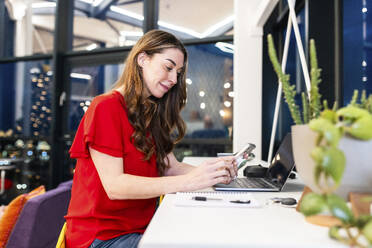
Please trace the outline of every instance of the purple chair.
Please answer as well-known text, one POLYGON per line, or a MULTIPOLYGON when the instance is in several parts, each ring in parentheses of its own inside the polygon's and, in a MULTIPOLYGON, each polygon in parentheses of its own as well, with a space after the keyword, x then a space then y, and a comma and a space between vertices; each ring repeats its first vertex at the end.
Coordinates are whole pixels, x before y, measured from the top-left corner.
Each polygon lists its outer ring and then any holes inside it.
POLYGON ((65 221, 64 216, 66 215, 71 195, 72 180, 60 184, 57 188, 48 191, 44 194, 33 198, 27 201, 15 225, 6 246, 8 248, 18 248, 55 247, 57 243, 58 237, 65 221))

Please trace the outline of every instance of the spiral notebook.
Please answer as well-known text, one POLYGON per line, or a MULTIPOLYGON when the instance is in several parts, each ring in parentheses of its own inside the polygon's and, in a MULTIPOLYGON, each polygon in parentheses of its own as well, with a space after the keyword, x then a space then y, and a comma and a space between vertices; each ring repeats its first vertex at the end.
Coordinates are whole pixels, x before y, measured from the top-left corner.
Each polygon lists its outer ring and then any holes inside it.
POLYGON ((262 206, 259 201, 255 199, 251 193, 241 192, 218 192, 213 191, 209 192, 180 192, 176 193, 176 196, 174 202, 174 206, 187 207, 208 207, 247 208, 258 208, 262 206), (203 199, 205 196, 206 200, 194 200, 197 199, 203 199))

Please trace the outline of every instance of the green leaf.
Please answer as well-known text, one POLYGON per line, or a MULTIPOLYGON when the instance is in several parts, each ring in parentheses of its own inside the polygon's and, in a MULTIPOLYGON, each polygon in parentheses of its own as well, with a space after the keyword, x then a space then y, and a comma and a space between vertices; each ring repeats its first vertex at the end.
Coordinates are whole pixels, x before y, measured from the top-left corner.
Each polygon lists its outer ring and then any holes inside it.
POLYGON ((322 147, 315 147, 312 151, 310 155, 311 155, 312 159, 314 160, 316 164, 321 164, 323 160, 324 154, 324 148, 322 147))
POLYGON ((343 239, 342 238, 339 233, 340 227, 341 226, 332 226, 331 228, 330 226, 329 232, 329 236, 334 239, 339 240, 343 239))
POLYGON ((359 108, 358 107, 349 105, 350 106, 345 107, 340 109, 336 112, 338 117, 342 117, 345 119, 359 119, 366 116, 369 116, 369 112, 366 110, 359 108))
POLYGON ((363 234, 369 242, 371 245, 372 243, 372 220, 370 220, 364 227, 362 231, 363 234))
POLYGON ((344 223, 348 223, 346 224, 352 223, 354 219, 353 215, 351 211, 348 207, 345 201, 340 197, 336 195, 332 194, 327 196, 327 203, 330 210, 333 216, 337 217, 339 219, 344 223))
POLYGON ((363 140, 368 140, 372 138, 372 119, 370 116, 366 116, 359 119, 355 122, 354 122, 350 128, 345 129, 349 134, 356 138, 363 140))
POLYGON ((321 118, 326 119, 332 122, 333 123, 335 123, 337 119, 337 115, 335 111, 328 109, 324 110, 321 114, 321 118))
POLYGON ((362 229, 368 222, 372 220, 372 216, 368 215, 362 215, 357 218, 355 223, 356 227, 359 227, 357 228, 362 229))
POLYGON ((309 193, 305 195, 301 201, 300 210, 305 216, 309 216, 318 214, 327 210, 327 206, 325 198, 321 195, 314 193, 309 193))
POLYGON ((322 172, 322 167, 319 165, 318 164, 315 168, 314 173, 314 177, 316 185, 320 186, 319 185, 319 182, 320 176, 322 172))
POLYGON ((329 145, 333 146, 337 146, 339 141, 341 137, 341 133, 340 131, 330 120, 322 118, 318 118, 311 121, 310 120, 309 126, 313 131, 320 132, 324 137, 329 145))
POLYGON ((336 184, 337 186, 340 183, 342 178, 345 167, 346 160, 345 159, 344 153, 339 149, 335 147, 329 147, 323 151, 323 155, 322 160, 320 164, 325 172, 329 175, 331 175, 332 178, 336 184))

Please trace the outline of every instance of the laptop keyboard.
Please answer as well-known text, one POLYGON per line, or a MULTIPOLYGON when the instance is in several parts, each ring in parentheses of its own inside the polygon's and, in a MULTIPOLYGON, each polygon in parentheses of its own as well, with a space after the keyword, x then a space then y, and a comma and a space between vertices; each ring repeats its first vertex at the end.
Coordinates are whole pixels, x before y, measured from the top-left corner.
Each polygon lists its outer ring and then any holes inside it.
POLYGON ((275 186, 271 184, 270 184, 262 178, 237 178, 234 182, 238 185, 243 188, 275 188, 275 186))

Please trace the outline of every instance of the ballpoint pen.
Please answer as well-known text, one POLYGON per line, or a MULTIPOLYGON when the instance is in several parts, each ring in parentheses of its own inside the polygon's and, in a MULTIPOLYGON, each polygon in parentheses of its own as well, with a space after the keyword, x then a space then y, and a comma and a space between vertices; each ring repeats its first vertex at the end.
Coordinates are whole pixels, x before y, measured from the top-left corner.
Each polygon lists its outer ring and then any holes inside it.
POLYGON ((199 196, 192 197, 192 200, 201 201, 207 201, 211 200, 215 201, 219 201, 223 200, 219 198, 215 198, 200 196, 199 196))
POLYGON ((243 200, 245 201, 241 200, 234 200, 229 202, 231 203, 246 204, 250 204, 251 202, 251 200, 243 200))

